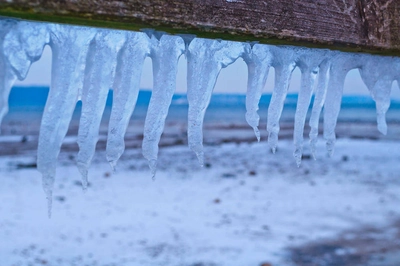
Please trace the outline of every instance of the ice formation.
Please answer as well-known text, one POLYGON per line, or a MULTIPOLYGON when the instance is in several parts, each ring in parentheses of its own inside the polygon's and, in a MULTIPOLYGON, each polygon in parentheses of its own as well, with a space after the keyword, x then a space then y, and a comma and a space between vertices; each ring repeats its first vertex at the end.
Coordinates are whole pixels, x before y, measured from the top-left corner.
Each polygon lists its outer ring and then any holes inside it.
POLYGON ((148 160, 151 171, 154 179, 156 170, 158 150, 158 144, 163 131, 165 122, 175 89, 178 61, 180 57, 185 51, 185 44, 182 38, 163 34, 158 38, 153 33, 151 37, 152 43, 150 57, 152 58, 153 66, 153 76, 154 84, 151 98, 148 109, 144 127, 144 132, 142 149, 144 157, 148 160))
POLYGON ((49 45, 52 49, 53 55, 52 59, 51 84, 49 93, 42 119, 39 137, 37 166, 43 177, 43 184, 47 197, 49 205, 49 216, 51 209, 52 190, 56 171, 57 158, 64 138, 67 132, 72 115, 81 90, 83 86, 83 75, 89 44, 94 35, 94 31, 90 29, 77 27, 71 28, 64 25, 52 25, 48 28, 50 35, 49 45))
POLYGON ((226 67, 234 62, 240 57, 244 55, 246 44, 234 42, 196 38, 192 40, 188 48, 187 55, 187 77, 188 87, 187 96, 189 104, 188 119, 188 142, 189 146, 196 154, 201 165, 203 165, 203 136, 202 131, 204 116, 211 98, 212 93, 220 71, 222 68, 226 67))
POLYGON ((4 43, 5 37, 10 30, 15 24, 15 21, 4 20, 0 20, 0 125, 3 118, 8 111, 8 98, 12 85, 16 79, 16 75, 12 69, 5 55, 4 47, 4 43))
POLYGON ((82 104, 82 108, 78 134, 78 138, 79 152, 77 158, 77 162, 78 168, 82 175, 84 189, 87 185, 87 173, 95 152, 95 148, 98 140, 98 133, 107 98, 108 92, 112 86, 115 75, 118 54, 126 40, 126 36, 125 32, 119 31, 99 30, 90 44, 86 62, 86 66, 84 74, 84 79, 81 98, 82 104))
POLYGON ((131 32, 127 32, 126 40, 117 58, 116 72, 113 84, 114 95, 113 96, 113 103, 109 124, 108 136, 106 152, 107 159, 113 169, 114 169, 118 160, 122 154, 125 148, 124 139, 124 135, 135 106, 139 91, 140 81, 143 66, 145 58, 150 54, 150 39, 145 33, 131 32))
POLYGON ((271 67, 275 68, 275 85, 268 110, 267 128, 269 145, 272 151, 276 150, 280 128, 279 124, 292 73, 297 66, 301 72, 301 83, 295 115, 294 130, 294 155, 296 163, 300 166, 303 149, 303 138, 306 118, 313 94, 314 98, 309 124, 310 128, 310 145, 314 158, 321 112, 324 108, 323 130, 328 153, 332 155, 336 138, 335 129, 340 108, 345 78, 350 69, 359 69, 362 78, 376 104, 378 129, 385 135, 387 130, 385 115, 389 107, 391 85, 394 80, 400 81, 400 59, 396 57, 385 57, 362 54, 353 54, 327 50, 204 39, 189 35, 174 36, 152 30, 133 32, 2 19, 0 23, 0 123, 8 109, 8 96, 14 80, 25 78, 32 63, 39 59, 45 45, 50 45, 53 54, 51 87, 42 120, 39 139, 37 166, 43 177, 43 185, 48 201, 50 215, 52 193, 56 172, 57 159, 77 101, 82 100, 82 110, 78 135, 79 150, 77 164, 82 176, 83 189, 88 185, 88 170, 95 151, 100 123, 109 89, 115 90, 109 125, 106 153, 107 160, 114 169, 125 148, 124 136, 138 96, 143 65, 146 57, 151 57, 153 64, 154 86, 145 122, 143 142, 143 155, 148 161, 153 177, 156 171, 158 146, 175 89, 178 59, 184 54, 187 60, 188 103, 188 143, 202 165, 204 160, 202 127, 204 116, 220 71, 241 57, 248 66, 248 82, 245 117, 248 123, 254 130, 257 140, 260 140, 258 105, 271 67))

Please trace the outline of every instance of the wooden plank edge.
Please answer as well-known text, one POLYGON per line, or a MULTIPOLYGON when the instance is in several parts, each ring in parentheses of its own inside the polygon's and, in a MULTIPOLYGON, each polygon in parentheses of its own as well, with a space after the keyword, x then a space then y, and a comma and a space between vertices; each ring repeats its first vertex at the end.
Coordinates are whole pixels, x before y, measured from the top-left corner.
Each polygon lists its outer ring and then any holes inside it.
POLYGON ((202 38, 215 39, 219 39, 244 42, 256 42, 264 44, 300 46, 304 47, 324 49, 337 50, 345 52, 362 53, 391 56, 400 56, 400 48, 391 48, 377 47, 370 45, 363 45, 351 43, 345 43, 338 41, 323 41, 307 37, 296 37, 280 35, 271 35, 267 37, 260 37, 250 33, 212 27, 207 27, 201 26, 195 27, 186 25, 182 26, 172 22, 164 22, 148 20, 144 20, 133 17, 122 17, 106 15, 97 15, 81 13, 54 14, 44 13, 40 13, 36 10, 23 8, 19 9, 11 8, 0 4, 0 16, 4 18, 10 18, 41 22, 46 22, 57 23, 81 26, 86 26, 103 28, 124 30, 139 31, 150 28, 159 31, 163 31, 172 34, 192 34, 202 38))

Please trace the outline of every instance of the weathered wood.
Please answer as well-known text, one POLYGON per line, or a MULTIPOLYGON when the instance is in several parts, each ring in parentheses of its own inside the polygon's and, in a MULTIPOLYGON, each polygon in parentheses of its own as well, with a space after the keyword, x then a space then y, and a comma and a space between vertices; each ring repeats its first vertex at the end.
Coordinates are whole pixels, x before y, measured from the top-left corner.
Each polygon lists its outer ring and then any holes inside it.
POLYGON ((123 0, 0 0, 0 15, 36 20, 58 22, 114 28, 138 30, 142 28, 153 28, 173 33, 191 33, 201 37, 218 38, 237 40, 258 41, 264 43, 300 45, 355 51, 400 55, 400 0, 281 0, 123 0))

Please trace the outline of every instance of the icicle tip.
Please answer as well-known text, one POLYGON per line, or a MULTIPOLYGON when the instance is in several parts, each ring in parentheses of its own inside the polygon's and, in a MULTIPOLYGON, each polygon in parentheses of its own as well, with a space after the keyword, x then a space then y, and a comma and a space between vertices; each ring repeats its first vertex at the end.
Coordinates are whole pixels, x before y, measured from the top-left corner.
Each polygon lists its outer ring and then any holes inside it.
POLYGON ((81 179, 82 187, 83 191, 86 191, 88 186, 88 171, 86 165, 82 163, 78 162, 77 165, 78 169, 81 174, 81 179))
POLYGON ((260 132, 258 128, 259 127, 253 127, 254 132, 258 142, 260 142, 260 132))
POLYGON ((378 131, 382 133, 383 135, 387 135, 387 125, 386 121, 385 114, 378 114, 377 117, 377 125, 378 131))
POLYGON ((117 162, 118 161, 112 160, 107 161, 109 162, 111 169, 113 174, 115 174, 116 170, 116 166, 117 162))
POLYGON ((200 166, 200 167, 204 167, 204 152, 196 152, 196 155, 198 159, 200 166))
POLYGON ((156 172, 157 168, 157 160, 155 159, 151 159, 153 160, 148 160, 149 167, 151 172, 152 180, 155 181, 156 172))

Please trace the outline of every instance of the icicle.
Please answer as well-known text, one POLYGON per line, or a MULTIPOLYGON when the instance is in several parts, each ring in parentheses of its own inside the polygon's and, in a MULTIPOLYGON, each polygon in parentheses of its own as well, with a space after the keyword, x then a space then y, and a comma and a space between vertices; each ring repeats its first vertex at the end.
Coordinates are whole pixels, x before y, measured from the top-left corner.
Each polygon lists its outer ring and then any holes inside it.
POLYGON ((312 111, 309 122, 310 127, 310 131, 309 135, 310 139, 310 148, 314 159, 316 159, 316 146, 318 134, 320 114, 321 114, 322 108, 325 102, 326 95, 329 78, 330 60, 324 60, 319 67, 318 84, 315 91, 315 96, 312 111))
POLYGON ((3 46, 5 37, 10 30, 15 26, 16 21, 6 20, 0 20, 0 127, 2 120, 8 111, 8 99, 11 88, 17 77, 16 77, 8 60, 7 59, 7 55, 4 50, 3 46))
POLYGON ((84 189, 88 184, 87 176, 89 167, 94 154, 96 145, 98 140, 98 133, 101 120, 104 110, 108 92, 111 87, 114 77, 118 51, 120 50, 125 41, 125 32, 119 31, 99 30, 94 40, 90 46, 86 66, 84 82, 82 94, 82 110, 79 127, 78 138, 79 152, 77 158, 78 169, 82 175, 82 182, 84 189))
POLYGON ((107 146, 106 151, 107 155, 107 159, 114 171, 118 160, 123 153, 125 148, 124 137, 129 121, 135 107, 140 87, 140 82, 144 60, 150 53, 150 39, 146 33, 131 32, 127 32, 127 40, 118 55, 115 80, 113 86, 113 104, 109 124, 107 146))
POLYGON ((278 140, 278 134, 280 129, 279 125, 279 121, 282 113, 284 103, 287 93, 292 73, 295 67, 296 53, 294 48, 290 47, 284 47, 272 46, 271 50, 273 55, 272 65, 275 69, 275 85, 272 96, 268 111, 267 132, 268 130, 268 142, 271 149, 273 153, 275 153, 278 140))
POLYGON ((95 29, 62 25, 53 25, 51 28, 51 35, 50 44, 52 51, 52 61, 51 84, 49 93, 42 119, 39 136, 37 166, 43 177, 43 184, 49 203, 49 215, 51 212, 51 198, 56 170, 57 160, 63 140, 67 132, 68 128, 79 94, 79 90, 82 86, 83 80, 84 62, 86 58, 89 45, 95 34, 95 29))
POLYGON ((398 73, 394 67, 394 59, 391 57, 381 57, 369 55, 364 55, 363 64, 361 68, 359 69, 362 79, 369 90, 373 99, 376 103, 377 119, 378 130, 383 134, 386 135, 387 131, 386 117, 386 113, 390 105, 390 99, 391 87, 393 80, 395 80, 398 73))
POLYGON ((6 71, 3 72, 2 88, 1 93, 2 102, 0 106, 0 122, 8 110, 8 97, 12 86, 16 78, 23 80, 26 76, 32 63, 40 59, 44 47, 49 41, 49 34, 46 23, 37 23, 22 21, 19 22, 6 20, 2 22, 4 25, 4 32, 8 33, 1 39, 4 40, 2 46, 4 55, 7 62, 3 62, 6 71))
POLYGON ((327 91, 325 104, 324 111, 324 137, 326 141, 326 145, 329 157, 333 154, 333 153, 336 140, 335 129, 341 105, 341 101, 342 97, 344 84, 347 73, 352 69, 360 67, 362 63, 359 55, 337 52, 332 55, 330 71, 330 76, 327 91))
POLYGON ((300 166, 302 157, 303 149, 303 139, 304 129, 307 112, 309 108, 312 95, 314 87, 315 80, 317 76, 319 70, 319 66, 325 58, 327 51, 325 50, 316 50, 302 49, 301 54, 297 60, 297 65, 301 71, 301 84, 299 92, 295 115, 294 130, 294 143, 295 147, 294 156, 298 167, 300 166))
POLYGON ((187 95, 189 104, 188 120, 188 138, 189 146, 196 154, 201 165, 203 165, 203 137, 202 128, 205 112, 208 105, 218 76, 221 69, 231 64, 244 54, 246 45, 242 43, 226 41, 196 38, 189 45, 187 54, 188 62, 188 73, 187 77, 188 87, 187 95))
POLYGON ((245 62, 247 63, 248 69, 248 79, 246 99, 246 121, 253 129, 258 141, 260 141, 260 132, 258 128, 260 118, 257 112, 259 108, 259 103, 262 93, 262 91, 265 86, 271 64, 272 58, 269 45, 254 44, 252 48, 248 51, 244 57, 245 62))
POLYGON ((144 157, 149 161, 149 164, 153 178, 155 177, 158 149, 158 144, 163 131, 165 122, 175 89, 176 85, 177 64, 180 57, 185 51, 185 45, 183 39, 177 36, 163 35, 153 48, 151 55, 153 62, 153 76, 154 84, 151 98, 146 117, 144 129, 144 135, 142 149, 144 157))
MULTIPOLYGON (((17 77, 20 80, 24 80, 32 63, 40 59, 45 45, 49 43, 50 36, 47 24, 41 23, 35 23, 22 21, 15 24, 11 31, 4 37, 3 49, 8 61, 7 65, 11 66, 14 73, 12 75, 9 71, 5 72, 4 89, 2 92, 2 99, 5 101, 1 108, 0 120, 8 109, 7 102, 11 86, 17 77)), ((51 202, 52 192, 51 192, 54 181, 54 176, 50 176, 45 174, 43 176, 43 186, 48 202, 48 215, 51 216, 51 202)))
POLYGON ((3 47, 4 45, 4 53, 13 69, 19 80, 24 80, 26 77, 32 63, 40 59, 45 45, 48 44, 50 36, 47 23, 36 23, 23 21, 19 21, 5 37, 3 47))
POLYGON ((349 70, 359 68, 361 76, 376 103, 378 129, 385 135, 387 131, 385 116, 390 104, 391 83, 396 79, 400 84, 400 58, 384 57, 317 50, 296 47, 264 45, 214 40, 199 39, 192 35, 172 36, 151 30, 140 33, 91 29, 87 28, 9 20, 0 20, 0 123, 8 108, 8 98, 11 86, 16 79, 24 80, 31 64, 40 58, 45 45, 49 43, 53 51, 52 82, 42 121, 39 139, 37 166, 43 177, 43 185, 48 201, 50 216, 57 158, 77 101, 81 97, 83 105, 78 136, 79 153, 77 160, 79 170, 83 177, 83 188, 87 187, 87 172, 93 156, 98 138, 98 131, 109 88, 113 85, 114 99, 109 126, 107 146, 107 158, 113 169, 125 148, 124 137, 130 117, 135 107, 138 95, 142 68, 146 57, 151 56, 153 61, 154 87, 145 123, 143 146, 143 155, 148 160, 153 176, 157 165, 158 145, 174 91, 178 60, 183 53, 188 58, 188 135, 189 145, 203 165, 203 120, 220 70, 242 57, 248 65, 248 84, 246 102, 246 120, 254 130, 256 137, 260 141, 258 105, 271 65, 275 68, 275 86, 268 110, 268 142, 274 152, 277 145, 280 119, 292 72, 297 65, 301 70, 302 76, 295 117, 294 132, 295 158, 299 166, 302 158, 304 125, 317 74, 318 80, 310 122, 310 144, 314 159, 318 132, 318 124, 321 111, 324 105, 324 134, 327 144, 328 154, 332 154, 336 138, 335 129, 340 109, 344 80, 349 70))

